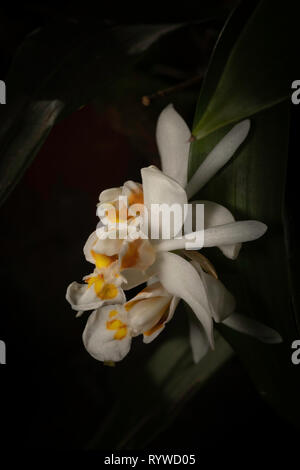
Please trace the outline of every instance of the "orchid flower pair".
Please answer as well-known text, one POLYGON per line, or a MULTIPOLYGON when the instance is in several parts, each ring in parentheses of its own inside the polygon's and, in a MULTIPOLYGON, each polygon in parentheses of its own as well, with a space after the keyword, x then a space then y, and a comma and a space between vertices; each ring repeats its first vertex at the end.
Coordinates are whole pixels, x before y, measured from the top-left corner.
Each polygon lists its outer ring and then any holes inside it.
MULTIPOLYGON (((214 322, 221 322, 225 325, 269 343, 281 342, 279 334, 272 329, 235 312, 235 299, 218 279, 213 265, 198 251, 185 249, 187 237, 165 239, 156 240, 140 238, 133 240, 118 238, 100 239, 95 231, 89 237, 84 248, 85 259, 94 265, 93 273, 83 278, 84 284, 74 282, 68 287, 66 297, 74 310, 80 315, 85 311, 93 310, 88 319, 83 335, 83 342, 88 352, 96 359, 105 362, 114 362, 122 360, 130 350, 133 336, 143 335, 144 344, 153 341, 162 331, 173 316, 180 299, 186 302, 196 315, 190 323, 190 338, 194 361, 198 362, 214 344, 213 327, 214 322), (135 297, 127 300, 123 291, 148 283, 135 297)), ((109 203, 115 206, 118 220, 119 208, 118 201, 121 196, 127 196, 129 208, 135 204, 143 204, 146 208, 154 204, 183 205, 205 185, 233 155, 249 133, 250 121, 244 120, 233 127, 208 155, 189 182, 187 182, 188 161, 191 132, 181 117, 170 104, 161 113, 158 120, 156 137, 163 171, 153 166, 141 169, 142 184, 127 180, 122 187, 107 189, 100 194, 100 204, 109 203)), ((255 240, 264 234, 267 228, 263 223, 256 221, 236 221, 228 209, 214 202, 206 201, 196 201, 204 204, 204 245, 195 248, 218 247, 227 258, 236 259, 243 242, 255 240)))

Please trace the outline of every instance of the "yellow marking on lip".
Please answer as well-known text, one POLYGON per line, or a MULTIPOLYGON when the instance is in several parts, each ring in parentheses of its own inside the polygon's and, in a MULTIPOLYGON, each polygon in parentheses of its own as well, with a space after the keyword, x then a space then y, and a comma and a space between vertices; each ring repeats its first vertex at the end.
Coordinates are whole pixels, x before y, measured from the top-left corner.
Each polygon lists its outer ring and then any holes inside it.
POLYGON ((119 340, 121 340, 126 337, 127 333, 127 327, 125 326, 120 328, 116 331, 116 332, 114 336, 114 339, 119 340))
POLYGON ((102 300, 112 299, 116 297, 118 293, 118 288, 113 284, 105 284, 105 282, 103 278, 103 275, 99 274, 100 275, 90 277, 90 278, 85 279, 85 281, 88 285, 88 289, 89 288, 94 285, 95 292, 98 297, 102 300))
POLYGON ((126 337, 127 333, 127 325, 120 320, 118 319, 113 319, 115 320, 111 320, 106 323, 106 328, 109 330, 116 330, 116 332, 114 335, 114 339, 119 340, 121 340, 126 337))
POLYGON ((137 239, 137 240, 130 242, 128 245, 127 251, 123 257, 121 263, 120 270, 132 267, 136 265, 139 258, 139 250, 141 243, 142 245, 142 241, 141 239, 137 239))
POLYGON ((91 250, 91 253, 95 261, 96 267, 99 269, 103 268, 107 268, 109 266, 115 261, 117 260, 118 256, 116 255, 110 256, 103 254, 97 253, 93 250, 91 250))
POLYGON ((106 284, 102 290, 101 293, 101 297, 103 300, 108 299, 112 299, 116 297, 118 293, 118 288, 113 284, 106 284))
POLYGON ((95 291, 97 295, 100 293, 103 287, 104 283, 103 275, 99 274, 100 275, 90 277, 84 280, 88 284, 88 288, 90 288, 92 286, 94 286, 95 291))
POLYGON ((117 315, 118 311, 117 313, 117 310, 111 310, 109 314, 109 318, 112 318, 117 315))
POLYGON ((106 326, 108 330, 116 330, 124 326, 124 325, 121 320, 118 319, 114 319, 107 322, 106 326))

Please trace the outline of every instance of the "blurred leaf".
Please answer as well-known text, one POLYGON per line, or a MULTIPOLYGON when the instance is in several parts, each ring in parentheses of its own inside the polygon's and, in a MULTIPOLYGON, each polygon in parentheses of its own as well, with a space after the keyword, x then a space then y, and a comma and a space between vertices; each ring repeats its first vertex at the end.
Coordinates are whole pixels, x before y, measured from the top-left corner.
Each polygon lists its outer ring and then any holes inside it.
POLYGON ((269 0, 261 0, 244 25, 245 17, 251 10, 250 2, 241 2, 241 6, 232 14, 219 38, 201 94, 194 124, 193 134, 199 139, 218 129, 268 108, 286 99, 291 94, 291 83, 300 71, 299 63, 296 59, 297 55, 299 6, 295 4, 292 8, 280 2, 273 2, 269 0), (235 35, 236 39, 229 55, 226 53, 232 42, 235 35), (241 25, 245 26, 240 30, 241 25))
POLYGON ((210 353, 196 365, 193 363, 189 341, 188 327, 186 320, 185 312, 181 306, 178 310, 174 319, 158 340, 146 346, 142 344, 134 344, 135 348, 125 360, 117 364, 111 374, 111 389, 116 400, 105 421, 101 425, 98 433, 89 444, 88 449, 111 448, 118 449, 143 448, 163 429, 174 419, 187 399, 199 390, 207 381, 232 355, 232 350, 220 335, 216 335, 216 350, 210 353))
MULTIPOLYGON (((299 404, 300 374, 291 362, 291 342, 300 335, 296 325, 296 315, 300 314, 293 310, 291 274, 289 265, 291 261, 288 248, 285 201, 289 127, 289 103, 273 104, 283 98, 290 85, 288 73, 292 68, 294 57, 287 49, 292 37, 284 38, 287 17, 294 14, 281 4, 280 12, 274 2, 263 1, 253 15, 233 49, 213 96, 209 84, 205 81, 200 96, 194 123, 194 132, 200 138, 191 145, 189 174, 193 173, 209 152, 232 126, 227 124, 252 115, 250 134, 235 156, 201 191, 201 199, 213 200, 229 208, 237 219, 258 219, 268 224, 268 232, 260 240, 244 245, 238 259, 232 262, 213 250, 206 250, 206 254, 214 263, 221 279, 237 298, 237 311, 254 318, 278 330, 284 339, 284 344, 269 346, 220 326, 221 332, 238 353, 261 394, 282 414, 298 424, 300 415, 299 404), (278 67, 278 51, 284 55, 284 65, 278 67), (271 12, 266 22, 268 8, 271 12), (267 37, 263 41, 262 34, 267 37)), ((218 50, 230 32, 230 21, 219 40, 211 65, 215 69, 219 68, 214 63, 220 56, 218 50)))
POLYGON ((7 89, 7 104, 0 107, 0 145, 1 153, 0 204, 4 201, 34 157, 57 119, 62 118, 92 100, 96 95, 103 94, 122 76, 126 74, 139 55, 164 34, 182 26, 178 24, 163 25, 125 26, 109 28, 99 24, 85 25, 62 22, 34 32, 27 37, 16 53, 6 81, 7 89))

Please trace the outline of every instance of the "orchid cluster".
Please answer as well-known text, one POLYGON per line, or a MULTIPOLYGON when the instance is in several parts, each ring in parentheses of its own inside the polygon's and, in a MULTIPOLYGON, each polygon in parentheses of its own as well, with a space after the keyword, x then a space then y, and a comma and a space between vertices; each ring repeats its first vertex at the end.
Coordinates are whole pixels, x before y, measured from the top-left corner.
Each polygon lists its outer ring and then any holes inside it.
MULTIPOLYGON (((203 247, 218 247, 227 258, 236 259, 243 243, 257 239, 265 233, 267 226, 258 221, 236 221, 228 209, 214 202, 206 201, 195 201, 204 204, 204 243, 193 250, 186 250, 186 237, 177 238, 174 232, 169 239, 154 239, 141 237, 134 239, 118 237, 102 238, 97 235, 97 230, 90 235, 84 247, 85 259, 94 265, 94 271, 83 278, 83 283, 72 282, 68 287, 66 298, 79 317, 83 312, 92 310, 83 333, 83 341, 86 349, 95 359, 108 363, 121 361, 131 349, 132 338, 142 334, 144 343, 150 343, 161 333, 174 314, 180 299, 187 303, 196 316, 190 323, 190 338, 194 361, 198 362, 214 344, 213 322, 221 322, 225 325, 269 343, 277 343, 282 339, 274 330, 235 312, 235 299, 218 278, 215 268, 197 249, 203 247), (127 300, 124 292, 142 284, 146 285, 136 296, 127 300)), ((147 208, 154 204, 184 205, 205 185, 234 154, 249 133, 250 121, 244 120, 233 127, 208 155, 189 182, 187 182, 188 161, 191 133, 187 125, 171 104, 163 110, 158 119, 156 137, 161 160, 162 171, 153 166, 141 169, 142 184, 127 180, 122 187, 108 189, 100 193, 99 204, 108 203, 116 208, 116 224, 120 223, 118 202, 121 196, 127 196, 129 209, 135 204, 143 205, 147 208)))

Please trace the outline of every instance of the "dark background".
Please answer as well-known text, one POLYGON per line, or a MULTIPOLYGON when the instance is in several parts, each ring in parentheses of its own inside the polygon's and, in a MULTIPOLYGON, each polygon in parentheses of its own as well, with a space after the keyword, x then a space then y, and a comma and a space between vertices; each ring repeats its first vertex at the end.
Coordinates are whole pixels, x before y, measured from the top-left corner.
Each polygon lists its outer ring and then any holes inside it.
MULTIPOLYGON (((139 179, 139 167, 158 162, 153 127, 146 118, 139 123, 139 139, 133 140, 130 130, 123 128, 124 118, 112 104, 100 109, 93 103, 77 111, 56 125, 26 174, 0 210, 1 224, 1 312, 0 337, 7 343, 7 365, 0 368, 2 449, 83 450, 91 440, 101 421, 105 419, 113 396, 106 379, 110 371, 89 356, 82 345, 81 336, 86 318, 74 320, 74 314, 64 299, 66 287, 72 280, 81 278, 87 267, 82 255, 82 245, 96 224, 95 205, 99 192, 107 187, 120 185, 127 179, 139 179)), ((244 456, 251 454, 263 455, 271 459, 279 453, 291 455, 297 447, 299 432, 266 404, 255 389, 238 359, 234 357, 209 381, 201 391, 187 400, 171 425, 152 440, 149 449, 165 450, 176 449, 195 451, 205 454, 217 451, 227 456, 238 449, 244 456)), ((12 3, 1 12, 0 78, 4 80, 15 50, 26 34, 36 28, 67 18, 90 19, 91 12, 87 5, 67 3, 57 8, 58 2, 26 2, 17 10, 12 3)), ((288 214, 293 221, 297 202, 296 157, 299 152, 298 137, 300 111, 294 106, 292 110, 290 155, 287 191, 288 214)), ((203 64, 207 63, 216 35, 226 16, 218 13, 207 27, 206 39, 201 43, 203 64)), ((151 12, 146 19, 134 18, 135 22, 177 20, 181 18, 182 13, 173 12, 159 18, 151 12)), ((218 12, 221 6, 227 12, 235 2, 213 2, 218 12)), ((108 16, 105 22, 119 23, 121 19, 108 16)), ((297 240, 297 228, 295 223, 292 230, 292 239, 297 240)), ((193 18, 194 10, 188 10, 185 19, 193 18)), ((185 71, 190 67, 187 57, 185 71)))

